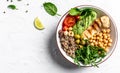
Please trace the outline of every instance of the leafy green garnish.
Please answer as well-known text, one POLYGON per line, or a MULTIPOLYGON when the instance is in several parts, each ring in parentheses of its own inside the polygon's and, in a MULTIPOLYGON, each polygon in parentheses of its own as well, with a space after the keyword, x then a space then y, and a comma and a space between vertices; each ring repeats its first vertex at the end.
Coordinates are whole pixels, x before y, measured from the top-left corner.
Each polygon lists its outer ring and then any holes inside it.
POLYGON ((57 8, 53 3, 49 2, 44 2, 46 3, 43 3, 44 8, 46 12, 52 16, 59 15, 59 16, 61 15, 57 14, 57 8))
POLYGON ((74 62, 79 65, 80 65, 79 61, 80 62, 85 65, 90 65, 99 67, 97 65, 106 55, 106 53, 104 49, 99 47, 88 45, 89 46, 85 46, 82 48, 78 49, 75 51, 75 55, 74 62))
POLYGON ((15 5, 8 5, 8 9, 9 8, 13 10, 16 10, 17 9, 15 5))
POLYGON ((77 8, 72 8, 69 10, 69 14, 73 16, 78 15, 80 14, 80 10, 77 8))
MULTIPOLYGON (((80 19, 73 27, 73 32, 76 34, 82 34, 83 32, 84 31, 90 26, 93 21, 97 18, 97 14, 93 9, 89 8, 83 8, 78 10, 78 8, 76 12, 80 11, 79 12, 80 14, 80 19)), ((70 9, 70 11, 71 11, 71 10, 70 9)), ((70 13, 69 12, 69 14, 70 14, 70 13)), ((75 13, 74 12, 74 14, 75 14, 75 13)), ((76 14, 77 14, 77 13, 76 13, 76 14)))

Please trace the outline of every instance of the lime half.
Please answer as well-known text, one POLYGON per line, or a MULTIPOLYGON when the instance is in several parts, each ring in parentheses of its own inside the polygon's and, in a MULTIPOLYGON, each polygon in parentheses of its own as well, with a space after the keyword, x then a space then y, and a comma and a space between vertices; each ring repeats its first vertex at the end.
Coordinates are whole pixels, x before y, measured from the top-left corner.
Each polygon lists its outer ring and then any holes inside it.
POLYGON ((34 24, 35 28, 39 29, 40 30, 44 29, 44 27, 42 23, 37 16, 34 21, 34 24))

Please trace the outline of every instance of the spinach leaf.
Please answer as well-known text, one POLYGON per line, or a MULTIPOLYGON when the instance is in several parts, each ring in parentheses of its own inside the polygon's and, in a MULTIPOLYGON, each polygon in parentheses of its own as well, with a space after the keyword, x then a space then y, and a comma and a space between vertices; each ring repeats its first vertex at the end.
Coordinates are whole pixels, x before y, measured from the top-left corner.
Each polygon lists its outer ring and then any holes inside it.
POLYGON ((8 9, 9 8, 13 10, 17 9, 15 5, 8 5, 8 9))
POLYGON ((56 5, 50 2, 46 2, 44 3, 43 4, 44 8, 46 12, 52 16, 59 15, 59 16, 61 15, 57 14, 57 7, 55 6, 56 5))
POLYGON ((80 14, 80 10, 77 8, 72 8, 69 10, 69 14, 73 16, 78 15, 80 14))

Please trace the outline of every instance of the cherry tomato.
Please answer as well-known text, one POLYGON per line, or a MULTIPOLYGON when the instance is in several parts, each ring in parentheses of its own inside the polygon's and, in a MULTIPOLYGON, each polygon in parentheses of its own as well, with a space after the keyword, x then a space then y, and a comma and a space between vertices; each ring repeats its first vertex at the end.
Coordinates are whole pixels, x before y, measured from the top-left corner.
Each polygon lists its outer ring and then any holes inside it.
POLYGON ((67 26, 63 26, 62 30, 65 31, 69 30, 68 29, 68 27, 67 26))
POLYGON ((76 20, 75 17, 71 16, 67 16, 64 20, 63 24, 68 27, 73 27, 71 26, 75 25, 76 20))
POLYGON ((78 15, 74 17, 77 19, 75 20, 79 20, 80 18, 80 16, 78 15))

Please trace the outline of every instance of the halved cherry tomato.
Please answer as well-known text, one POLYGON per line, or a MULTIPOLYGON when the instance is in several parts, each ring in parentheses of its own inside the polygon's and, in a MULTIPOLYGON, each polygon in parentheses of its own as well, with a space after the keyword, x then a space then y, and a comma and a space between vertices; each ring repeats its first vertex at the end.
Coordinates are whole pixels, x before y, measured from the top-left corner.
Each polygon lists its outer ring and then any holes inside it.
POLYGON ((67 26, 63 26, 62 30, 65 31, 69 30, 68 29, 68 27, 67 26))
POLYGON ((74 25, 75 25, 76 20, 75 17, 71 16, 67 16, 64 20, 63 24, 65 25, 63 26, 72 27, 74 25))

